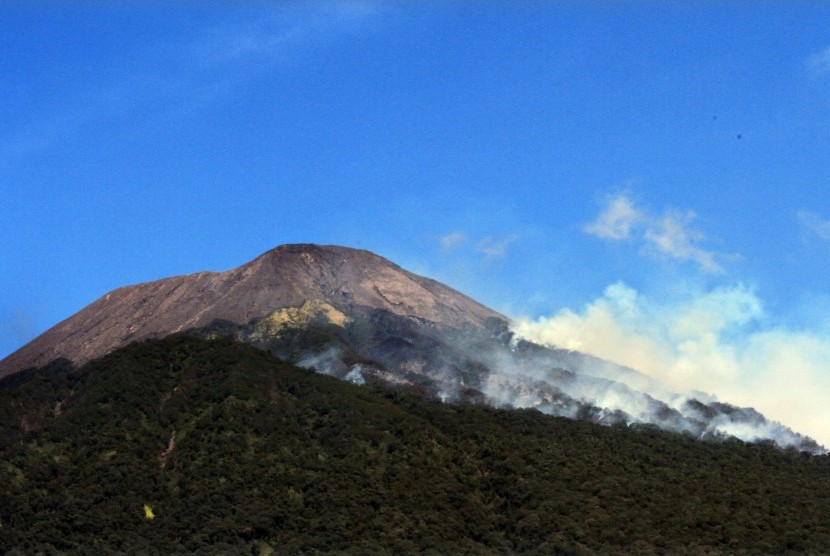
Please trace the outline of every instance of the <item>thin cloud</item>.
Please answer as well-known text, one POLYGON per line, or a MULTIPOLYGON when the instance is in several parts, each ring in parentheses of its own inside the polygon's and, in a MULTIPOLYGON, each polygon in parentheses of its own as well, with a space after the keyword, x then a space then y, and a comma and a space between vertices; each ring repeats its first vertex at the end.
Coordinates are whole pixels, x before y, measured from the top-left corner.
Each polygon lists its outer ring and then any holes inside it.
POLYGON ((452 252, 456 253, 461 249, 463 254, 468 255, 472 253, 482 256, 484 263, 490 263, 498 259, 504 258, 508 253, 509 247, 520 238, 516 233, 503 237, 489 235, 477 240, 470 237, 467 233, 460 231, 453 231, 437 238, 439 244, 444 252, 448 253, 452 252))
POLYGON ((205 67, 243 60, 278 60, 285 56, 287 49, 307 44, 313 41, 334 37, 358 30, 383 10, 379 2, 353 1, 349 2, 328 2, 316 4, 294 5, 277 9, 254 20, 238 24, 229 23, 206 30, 203 36, 192 44, 191 52, 205 67))
POLYGON ((502 258, 506 255, 508 246, 518 239, 518 235, 512 234, 504 239, 497 239, 491 236, 483 238, 477 245, 476 250, 480 253, 484 254, 486 261, 490 261, 495 259, 502 258))
POLYGON ((584 226, 585 232, 604 239, 621 240, 629 239, 633 228, 643 223, 645 217, 642 212, 634 207, 630 199, 624 195, 618 195, 609 199, 607 206, 601 213, 596 220, 584 226))
POLYGON ((825 75, 830 74, 830 46, 822 51, 815 54, 809 57, 806 62, 807 68, 815 75, 825 75))
POLYGON ((723 269, 715 260, 715 253, 701 248, 696 244, 706 238, 699 230, 693 229, 692 224, 696 217, 694 212, 690 211, 685 213, 670 212, 651 222, 644 232, 643 237, 650 247, 660 254, 677 260, 694 262, 705 271, 712 273, 723 273, 723 269))
POLYGON ((81 88, 70 97, 54 99, 52 111, 30 115, 30 121, 20 129, 7 129, 0 132, 0 164, 39 153, 65 141, 90 125, 142 115, 152 119, 184 116, 226 98, 250 72, 271 66, 288 56, 302 56, 302 46, 360 31, 386 9, 384 3, 367 1, 341 1, 303 4, 289 3, 267 10, 253 10, 247 20, 200 29, 182 40, 162 45, 146 52, 139 63, 125 67, 121 73, 81 88))
POLYGON ((769 324, 762 301, 751 289, 738 285, 699 292, 689 292, 683 297, 665 301, 657 301, 621 283, 608 286, 602 296, 578 310, 564 309, 549 317, 515 320, 516 332, 534 342, 581 351, 634 368, 675 389, 701 391, 714 394, 725 402, 754 407, 766 415, 830 446, 830 407, 826 402, 826 393, 830 387, 830 335, 824 330, 795 330, 769 324))
POLYGON ((627 194, 623 193, 609 198, 605 206, 596 219, 582 227, 585 232, 601 239, 612 241, 632 240, 641 244, 644 252, 666 258, 694 263, 705 272, 718 274, 725 271, 716 260, 725 256, 705 249, 698 245, 706 239, 704 234, 693 225, 697 215, 692 211, 667 211, 662 214, 651 214, 637 207, 627 194))
POLYGON ((830 221, 822 218, 816 214, 808 211, 799 211, 797 214, 799 221, 806 230, 813 235, 824 241, 830 241, 830 221))
POLYGON ((461 246, 467 243, 468 239, 467 235, 463 232, 455 231, 440 237, 439 242, 441 246, 444 250, 452 250, 461 246))

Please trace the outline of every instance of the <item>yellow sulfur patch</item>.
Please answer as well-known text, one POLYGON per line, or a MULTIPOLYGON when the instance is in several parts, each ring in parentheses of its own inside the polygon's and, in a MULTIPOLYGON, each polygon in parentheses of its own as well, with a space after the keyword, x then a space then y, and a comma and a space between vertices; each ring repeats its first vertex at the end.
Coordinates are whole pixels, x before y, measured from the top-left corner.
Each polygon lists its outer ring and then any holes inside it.
POLYGON ((321 299, 311 299, 305 301, 302 306, 277 309, 258 323, 252 334, 253 339, 265 339, 279 336, 283 330, 295 328, 305 328, 316 319, 321 319, 325 322, 344 328, 350 321, 349 317, 321 299))

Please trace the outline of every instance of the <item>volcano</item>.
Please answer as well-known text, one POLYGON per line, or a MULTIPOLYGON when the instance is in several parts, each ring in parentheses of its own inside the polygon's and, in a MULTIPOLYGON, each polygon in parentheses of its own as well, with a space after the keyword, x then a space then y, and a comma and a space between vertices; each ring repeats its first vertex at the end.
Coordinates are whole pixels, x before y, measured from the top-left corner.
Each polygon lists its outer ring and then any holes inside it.
POLYGON ((47 331, 0 362, 0 378, 59 361, 77 367, 129 344, 182 332, 205 338, 223 338, 251 344, 294 364, 357 383, 376 382, 415 390, 448 401, 472 402, 504 407, 531 407, 548 414, 585 419, 605 424, 652 425, 698 437, 735 437, 747 441, 771 441, 780 446, 821 453, 823 449, 814 442, 765 417, 753 409, 736 407, 700 393, 677 393, 634 370, 578 352, 535 345, 513 334, 508 318, 449 287, 406 270, 372 252, 344 247, 298 244, 280 246, 239 267, 223 272, 201 272, 115 289, 47 331))

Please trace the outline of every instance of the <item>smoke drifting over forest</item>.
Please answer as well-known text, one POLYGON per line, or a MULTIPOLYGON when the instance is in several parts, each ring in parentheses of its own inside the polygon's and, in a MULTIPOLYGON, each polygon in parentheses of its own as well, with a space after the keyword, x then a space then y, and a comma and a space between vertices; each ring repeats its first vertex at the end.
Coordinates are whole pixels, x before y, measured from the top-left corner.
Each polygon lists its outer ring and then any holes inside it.
MULTIPOLYGON (((608 287, 602 296, 577 311, 564 309, 549 317, 516 320, 515 331, 524 338, 545 345, 577 350, 641 371, 671 390, 681 391, 698 390, 739 405, 754 407, 766 415, 814 438, 825 445, 830 445, 830 408, 826 403, 826 393, 830 388, 830 335, 821 331, 799 330, 767 325, 762 302, 751 289, 741 286, 719 288, 661 304, 619 282, 608 287)), ((732 425, 726 432, 742 438, 752 431, 732 425)), ((669 403, 663 391, 650 393, 669 403)), ((677 407, 677 399, 669 404, 677 407)))

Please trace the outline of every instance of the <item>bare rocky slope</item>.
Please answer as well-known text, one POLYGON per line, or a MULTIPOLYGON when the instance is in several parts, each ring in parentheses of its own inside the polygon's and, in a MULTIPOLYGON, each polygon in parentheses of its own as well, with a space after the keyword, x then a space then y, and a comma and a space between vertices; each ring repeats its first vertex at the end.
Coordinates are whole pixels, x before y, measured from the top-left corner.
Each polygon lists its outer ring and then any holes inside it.
POLYGON ((480 326, 489 318, 505 319, 501 315, 452 289, 433 280, 408 272, 386 259, 367 251, 335 246, 297 244, 280 246, 237 268, 223 272, 203 272, 119 288, 105 295, 77 313, 53 327, 0 362, 0 378, 31 367, 41 366, 63 357, 77 365, 101 356, 133 341, 163 336, 187 329, 205 327, 217 319, 242 325, 282 308, 302 306, 307 300, 321 300, 348 315, 358 307, 382 309, 396 315, 430 322, 436 325, 457 328, 467 325, 480 326))

